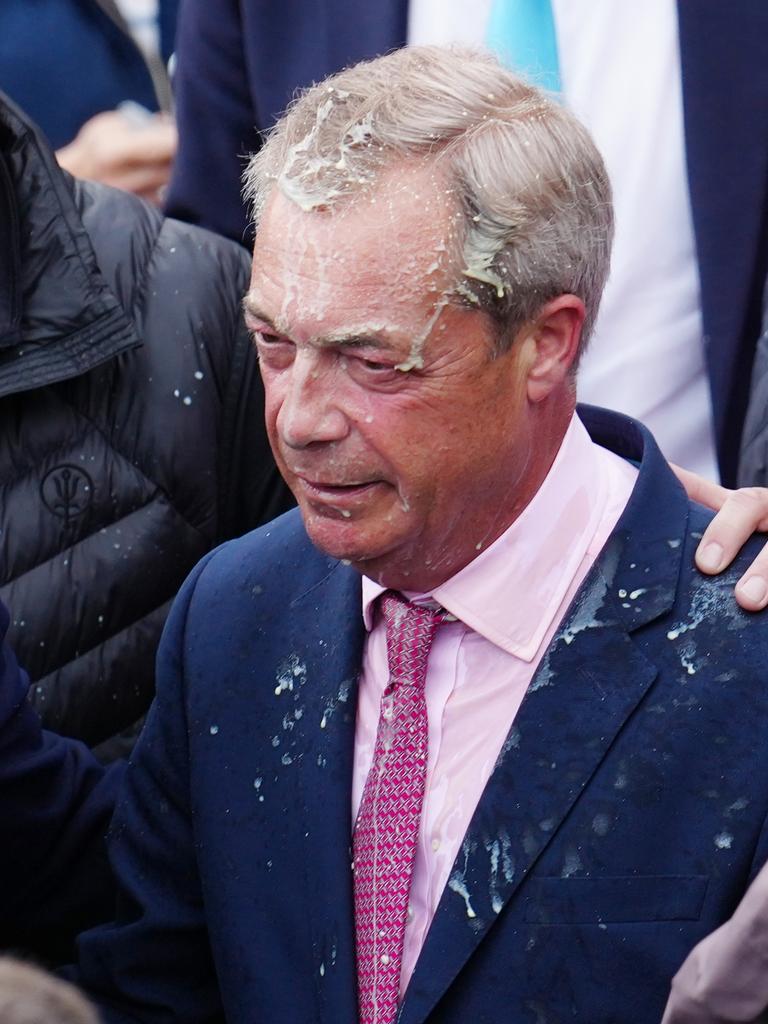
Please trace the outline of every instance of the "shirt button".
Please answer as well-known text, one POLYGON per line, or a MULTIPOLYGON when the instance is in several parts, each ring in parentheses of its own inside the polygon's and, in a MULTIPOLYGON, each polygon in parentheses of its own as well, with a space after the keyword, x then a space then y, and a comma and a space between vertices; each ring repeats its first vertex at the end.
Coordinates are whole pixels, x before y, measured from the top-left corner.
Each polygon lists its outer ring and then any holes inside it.
POLYGON ((438 838, 433 838, 431 844, 432 850, 436 852, 440 849, 441 843, 438 838))
POLYGON ((380 962, 385 966, 389 965, 390 961, 390 957, 386 954, 382 954, 380 958, 380 962))

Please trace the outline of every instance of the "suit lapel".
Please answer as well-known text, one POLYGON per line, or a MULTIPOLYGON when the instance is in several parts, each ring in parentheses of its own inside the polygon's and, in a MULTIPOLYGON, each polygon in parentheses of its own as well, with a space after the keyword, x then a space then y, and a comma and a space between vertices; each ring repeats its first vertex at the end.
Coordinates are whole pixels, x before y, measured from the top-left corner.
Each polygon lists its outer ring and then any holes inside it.
POLYGON ((299 771, 304 817, 300 825, 310 835, 312 855, 305 862, 307 925, 311 929, 319 971, 316 976, 321 1021, 330 1024, 357 1024, 353 902, 350 864, 351 818, 350 784, 352 776, 357 689, 364 636, 361 611, 360 576, 352 570, 339 565, 328 577, 292 604, 291 615, 301 627, 301 647, 306 652, 307 678, 312 680, 312 699, 307 702, 301 722, 304 735, 299 771))
MULTIPOLYGON (((600 765, 622 727, 652 685, 658 671, 630 637, 633 631, 671 608, 679 566, 681 530, 685 529, 687 503, 651 442, 632 498, 609 542, 579 592, 534 677, 465 836, 402 1005, 399 1024, 422 1024, 524 881, 600 765)), ((643 444, 633 424, 584 411, 586 425, 606 425, 621 442, 620 450, 640 453, 643 444)), ((563 875, 578 870, 578 855, 576 851, 562 863, 563 875)))

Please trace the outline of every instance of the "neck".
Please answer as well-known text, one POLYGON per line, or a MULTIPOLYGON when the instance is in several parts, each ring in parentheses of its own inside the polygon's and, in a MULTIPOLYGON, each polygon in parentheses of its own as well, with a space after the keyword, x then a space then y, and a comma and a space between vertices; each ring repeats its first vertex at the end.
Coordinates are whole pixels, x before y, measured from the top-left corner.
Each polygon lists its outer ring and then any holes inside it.
POLYGON ((574 402, 538 418, 529 451, 529 458, 521 474, 510 480, 506 493, 495 490, 491 501, 483 505, 482 496, 478 494, 476 504, 482 513, 473 520, 468 513, 466 524, 447 524, 447 542, 436 548, 425 548, 417 536, 409 549, 375 559, 353 563, 357 570, 385 587, 395 590, 422 593, 430 593, 457 574, 499 538, 519 517, 538 491, 554 463, 575 409, 574 402))

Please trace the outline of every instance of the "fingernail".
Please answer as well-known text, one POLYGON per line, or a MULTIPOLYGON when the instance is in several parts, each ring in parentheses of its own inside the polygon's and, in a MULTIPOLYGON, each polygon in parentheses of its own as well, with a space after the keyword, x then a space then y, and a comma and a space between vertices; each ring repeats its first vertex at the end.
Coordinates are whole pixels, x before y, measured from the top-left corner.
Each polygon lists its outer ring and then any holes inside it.
POLYGON ((768 591, 768 586, 763 578, 758 576, 751 576, 744 584, 739 587, 741 594, 751 602, 757 604, 762 603, 768 591))
POLYGON ((698 555, 697 561, 701 569, 714 573, 719 569, 722 561, 723 549, 719 543, 710 541, 698 555))

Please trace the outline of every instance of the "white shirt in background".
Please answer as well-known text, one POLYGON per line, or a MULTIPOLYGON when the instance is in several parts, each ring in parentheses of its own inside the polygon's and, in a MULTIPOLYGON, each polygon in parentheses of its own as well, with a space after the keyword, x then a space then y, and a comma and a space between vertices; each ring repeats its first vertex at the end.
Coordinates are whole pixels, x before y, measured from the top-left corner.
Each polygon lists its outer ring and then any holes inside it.
MULTIPOLYGON (((711 400, 704 359, 699 279, 687 181, 677 18, 674 0, 645 0, 641 5, 615 0, 552 0, 565 102, 589 128, 605 161, 614 191, 616 234, 611 270, 592 341, 579 370, 579 400, 612 408, 640 419, 652 430, 666 457, 711 479, 719 479, 714 442, 711 400)), ((410 0, 408 43, 483 45, 492 0, 410 0)))

